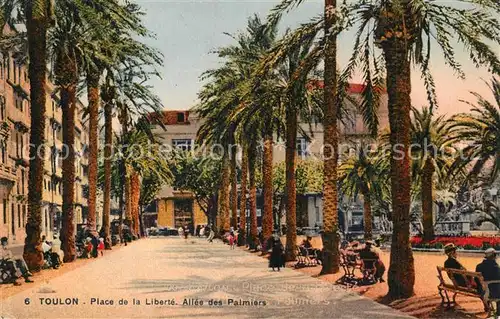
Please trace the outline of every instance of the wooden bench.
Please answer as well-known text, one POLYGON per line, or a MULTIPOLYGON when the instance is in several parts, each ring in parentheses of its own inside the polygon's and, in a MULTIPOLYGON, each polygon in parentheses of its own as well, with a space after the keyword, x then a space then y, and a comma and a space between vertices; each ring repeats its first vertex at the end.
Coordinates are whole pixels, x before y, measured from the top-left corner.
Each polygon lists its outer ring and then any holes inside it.
POLYGON ((500 280, 492 281, 485 281, 481 273, 455 269, 451 269, 437 266, 438 276, 440 283, 438 286, 439 293, 442 299, 442 305, 447 304, 447 308, 450 308, 456 304, 455 298, 457 294, 473 297, 481 299, 487 311, 497 319, 498 317, 498 308, 496 312, 494 305, 495 304, 500 302, 500 298, 491 298, 488 285, 496 283, 500 284, 500 280), (456 278, 460 277, 464 278, 465 286, 458 284, 456 278), (452 299, 451 301, 448 292, 453 293, 452 299), (483 293, 482 294, 478 288, 478 284, 482 289, 483 293), (443 274, 443 273, 447 273, 448 281, 443 274))

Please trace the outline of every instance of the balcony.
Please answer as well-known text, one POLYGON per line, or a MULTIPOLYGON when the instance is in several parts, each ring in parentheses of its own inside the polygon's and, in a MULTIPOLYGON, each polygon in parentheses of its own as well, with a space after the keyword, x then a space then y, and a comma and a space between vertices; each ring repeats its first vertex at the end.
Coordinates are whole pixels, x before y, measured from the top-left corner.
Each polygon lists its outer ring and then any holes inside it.
POLYGON ((7 181, 12 183, 12 186, 17 180, 17 173, 16 169, 6 165, 2 163, 0 163, 0 181, 3 182, 7 181))

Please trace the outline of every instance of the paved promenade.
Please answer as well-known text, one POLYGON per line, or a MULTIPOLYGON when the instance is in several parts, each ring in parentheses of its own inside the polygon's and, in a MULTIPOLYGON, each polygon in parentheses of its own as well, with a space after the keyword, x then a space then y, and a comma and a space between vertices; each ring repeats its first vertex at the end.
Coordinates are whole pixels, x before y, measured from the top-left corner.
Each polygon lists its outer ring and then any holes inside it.
POLYGON ((239 249, 230 250, 228 246, 217 243, 210 244, 200 239, 191 239, 187 241, 177 238, 151 238, 138 241, 111 254, 60 276, 47 283, 37 283, 29 289, 0 302, 0 318, 223 318, 406 318, 410 317, 339 287, 337 287, 288 268, 274 273, 268 269, 266 260, 239 249))

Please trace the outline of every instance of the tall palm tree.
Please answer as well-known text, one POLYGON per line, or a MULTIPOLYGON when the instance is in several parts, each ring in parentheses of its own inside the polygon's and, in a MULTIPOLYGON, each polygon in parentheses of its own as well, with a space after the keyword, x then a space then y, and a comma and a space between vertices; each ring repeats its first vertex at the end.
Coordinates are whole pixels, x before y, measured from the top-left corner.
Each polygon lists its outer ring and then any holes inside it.
POLYGON ((500 169, 500 85, 498 77, 493 77, 489 86, 494 98, 493 102, 486 99, 477 93, 471 92, 477 100, 476 104, 464 101, 472 107, 470 114, 459 114, 452 117, 451 132, 451 141, 457 143, 468 143, 461 151, 460 156, 453 165, 454 170, 466 167, 468 165, 473 165, 468 175, 468 180, 483 179, 488 184, 493 183, 498 177, 500 169), (481 177, 483 171, 489 171, 481 177))
POLYGON ((74 216, 75 187, 74 183, 75 177, 75 117, 77 98, 77 87, 80 74, 79 72, 80 52, 77 47, 82 28, 78 23, 80 18, 78 15, 78 10, 76 6, 72 4, 63 2, 59 2, 56 8, 57 23, 52 33, 52 50, 55 60, 54 67, 55 83, 60 89, 60 101, 63 114, 63 123, 62 125, 64 149, 63 160, 63 179, 62 183, 63 193, 63 215, 61 235, 61 247, 64 253, 63 262, 71 262, 76 258, 74 216))
POLYGON ((411 140, 411 145, 420 147, 411 149, 412 153, 412 173, 413 183, 419 186, 422 205, 423 227, 423 234, 424 240, 432 240, 434 237, 434 215, 433 210, 434 202, 435 178, 440 184, 445 183, 449 176, 450 170, 455 149, 452 144, 449 138, 450 130, 450 124, 443 115, 435 118, 428 107, 421 110, 412 107, 411 140))
POLYGON ((379 154, 375 154, 371 153, 367 150, 365 145, 360 145, 357 150, 357 154, 346 159, 339 167, 339 181, 341 185, 341 190, 345 195, 354 197, 356 199, 359 193, 363 196, 364 214, 364 239, 372 239, 372 207, 374 202, 389 192, 389 179, 388 181, 389 167, 388 162, 379 154))
POLYGON ((41 210, 43 189, 44 157, 38 155, 40 150, 44 155, 46 98, 47 32, 49 28, 54 22, 55 17, 51 1, 47 0, 25 1, 25 9, 29 60, 30 98, 31 102, 30 113, 31 117, 30 132, 30 166, 28 178, 28 220, 26 226, 26 236, 23 256, 30 270, 35 271, 40 270, 44 262, 43 253, 41 247, 41 235, 42 215, 41 210))

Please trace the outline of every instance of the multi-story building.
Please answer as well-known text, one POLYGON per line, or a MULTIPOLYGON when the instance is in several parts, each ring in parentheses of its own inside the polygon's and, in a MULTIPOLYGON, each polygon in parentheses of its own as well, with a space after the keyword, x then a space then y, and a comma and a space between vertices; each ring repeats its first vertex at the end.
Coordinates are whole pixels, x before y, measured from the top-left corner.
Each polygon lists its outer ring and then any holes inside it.
MULTIPOLYGON (((15 55, 11 52, 3 52, 0 56, 0 237, 6 236, 12 244, 23 244, 26 234, 25 229, 28 213, 28 203, 29 137, 31 120, 30 113, 30 87, 27 66, 15 59, 15 55)), ((44 171, 42 213, 42 234, 50 238, 54 231, 60 230, 62 199, 62 159, 61 155, 62 147, 62 113, 55 87, 49 80, 47 85, 45 166, 44 171)), ((77 151, 75 191, 75 223, 82 223, 87 207, 86 193, 88 168, 88 155, 87 151, 88 137, 88 128, 82 123, 83 105, 79 102, 77 107, 76 134, 75 147, 77 151)), ((7 25, 3 29, 4 34, 14 31, 7 25)))
MULTIPOLYGON (((165 186, 159 193, 156 207, 157 211, 157 226, 162 227, 176 227, 192 224, 195 226, 200 225, 207 224, 207 218, 190 192, 181 191, 169 186, 165 186)), ((166 127, 166 131, 158 127, 155 131, 161 138, 161 142, 175 148, 190 151, 194 146, 197 132, 201 124, 200 118, 193 112, 183 110, 181 111, 167 111, 163 112, 163 123, 166 127)), ((154 213, 148 212, 148 219, 153 218, 154 213)))
MULTIPOLYGON (((158 226, 177 227, 187 221, 189 223, 195 219, 195 225, 206 223, 206 219, 190 193, 177 190, 167 186, 160 191, 157 197, 158 226)), ((173 147, 185 150, 190 150, 195 146, 196 134, 201 125, 202 121, 196 113, 184 110, 163 111, 163 120, 166 130, 158 128, 154 131, 161 137, 163 142, 173 147)), ((354 104, 346 100, 345 105, 347 115, 343 122, 339 122, 340 151, 344 152, 358 142, 370 140, 369 130, 364 123, 362 116, 354 104)), ((323 149, 323 127, 320 122, 313 119, 310 124, 303 121, 299 123, 300 131, 306 134, 299 134, 297 141, 297 157, 305 160, 315 158, 320 160, 323 149)), ((322 193, 312 193, 298 195, 297 201, 298 205, 297 218, 298 225, 304 227, 318 225, 322 225, 322 193)), ((359 201, 347 204, 352 207, 345 218, 346 227, 351 227, 362 222, 362 206, 359 201)), ((285 146, 284 141, 276 136, 273 153, 273 161, 276 163, 285 161, 285 146)), ((388 127, 387 94, 381 96, 381 104, 378 111, 380 128, 388 127)), ((358 84, 350 84, 349 93, 353 98, 359 98, 365 86, 358 84)), ((262 200, 258 192, 258 203, 257 215, 260 225, 262 200)))

